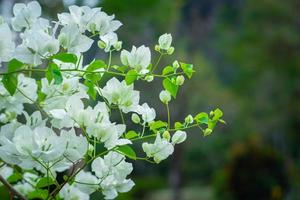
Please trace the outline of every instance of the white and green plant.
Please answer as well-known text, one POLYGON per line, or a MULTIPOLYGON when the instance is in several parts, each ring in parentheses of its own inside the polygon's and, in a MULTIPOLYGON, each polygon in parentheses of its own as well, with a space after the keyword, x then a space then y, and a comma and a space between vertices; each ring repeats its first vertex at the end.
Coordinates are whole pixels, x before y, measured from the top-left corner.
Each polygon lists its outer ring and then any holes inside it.
POLYGON ((179 89, 194 73, 193 65, 175 61, 161 70, 159 64, 162 57, 172 55, 174 51, 171 34, 161 35, 154 49, 158 55, 158 60, 152 65, 150 48, 145 46, 132 47, 131 51, 122 49, 122 43, 115 32, 122 24, 111 15, 106 14, 99 8, 69 6, 69 13, 58 14, 58 21, 51 22, 41 17, 41 8, 37 1, 26 4, 15 4, 13 9, 14 17, 8 22, 0 19, 0 63, 2 67, 0 74, 0 155, 1 161, 0 180, 12 195, 20 199, 74 199, 87 200, 92 193, 99 191, 103 194, 105 199, 115 199, 119 193, 128 192, 134 186, 134 182, 128 177, 134 168, 129 160, 139 160, 157 164, 172 154, 176 145, 185 141, 187 137, 186 130, 193 127, 199 128, 205 136, 209 135, 219 121, 224 122, 221 118, 223 114, 219 108, 208 113, 202 112, 194 116, 188 114, 182 122, 171 123, 169 105, 176 97, 179 89), (166 106, 167 120, 157 118, 155 109, 140 100, 141 91, 135 90, 134 85, 138 80, 149 84, 155 79, 162 80, 163 91, 153 97, 166 106), (96 59, 86 65, 84 54, 90 49, 96 39, 100 49, 107 53, 108 61, 96 59), (112 64, 112 53, 120 56, 120 65, 112 64), (140 148, 145 154, 137 155, 134 149, 140 148), (119 120, 113 121, 111 114, 120 115, 119 120), (35 112, 28 113, 33 107, 35 112), (135 127, 132 131, 128 127, 135 127), (62 176, 63 181, 57 179, 62 176))

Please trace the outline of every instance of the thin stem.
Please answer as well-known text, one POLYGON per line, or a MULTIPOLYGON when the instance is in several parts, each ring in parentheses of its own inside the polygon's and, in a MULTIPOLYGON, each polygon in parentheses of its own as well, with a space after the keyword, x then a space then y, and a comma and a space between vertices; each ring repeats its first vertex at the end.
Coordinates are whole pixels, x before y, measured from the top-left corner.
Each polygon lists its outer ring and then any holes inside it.
POLYGON ((15 196, 19 198, 17 199, 23 200, 27 200, 26 197, 25 197, 15 189, 13 187, 4 177, 0 175, 0 182, 2 182, 4 186, 5 185, 7 187, 10 192, 11 192, 12 196, 15 196))
POLYGON ((159 57, 156 63, 151 72, 154 72, 158 65, 163 55, 164 54, 160 53, 159 57))
POLYGON ((109 57, 107 70, 109 70, 111 63, 112 55, 112 51, 110 49, 109 53, 109 57))
POLYGON ((168 123, 168 127, 169 129, 171 124, 169 123, 171 123, 170 120, 170 111, 168 103, 166 104, 167 112, 168 123))
POLYGON ((122 112, 120 108, 119 107, 119 112, 121 117, 122 123, 123 124, 125 124, 125 120, 122 112))

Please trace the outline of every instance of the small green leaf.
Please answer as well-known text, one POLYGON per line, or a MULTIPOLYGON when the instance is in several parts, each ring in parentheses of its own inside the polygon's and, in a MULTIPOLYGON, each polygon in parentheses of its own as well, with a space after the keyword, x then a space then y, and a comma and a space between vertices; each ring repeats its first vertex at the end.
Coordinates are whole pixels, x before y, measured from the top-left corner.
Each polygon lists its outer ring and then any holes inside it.
POLYGON ((175 129, 179 129, 183 128, 183 124, 179 122, 175 122, 174 127, 175 129))
POLYGON ((7 74, 3 76, 2 81, 2 82, 4 86, 11 96, 13 96, 17 88, 18 82, 18 80, 16 74, 7 74))
POLYGON ((130 85, 131 84, 137 79, 138 75, 136 71, 135 70, 131 70, 129 71, 128 71, 125 77, 125 81, 127 85, 130 85))
POLYGON ((28 193, 28 199, 46 199, 48 196, 48 191, 46 190, 41 189, 37 189, 33 191, 28 193))
POLYGON ((62 54, 57 54, 53 56, 52 55, 52 59, 60 60, 61 61, 67 63, 71 63, 76 64, 77 62, 77 56, 73 54, 65 53, 60 53, 62 54))
POLYGON ((223 116, 223 112, 218 108, 213 111, 214 115, 213 120, 218 120, 223 116))
POLYGON ((156 121, 149 124, 150 125, 150 129, 154 131, 164 127, 167 127, 167 123, 159 120, 160 121, 156 121))
POLYGON ((136 154, 134 150, 129 146, 128 145, 124 145, 119 147, 118 147, 117 151, 123 154, 129 158, 135 160, 136 160, 136 154))
POLYGON ((163 81, 163 85, 164 89, 166 89, 169 93, 170 91, 171 96, 172 95, 175 99, 178 91, 178 86, 174 83, 168 78, 165 78, 163 81))
POLYGON ((51 185, 55 184, 53 180, 52 179, 48 177, 49 178, 46 177, 41 178, 37 183, 36 186, 37 188, 41 188, 51 185))
POLYGON ((22 174, 18 172, 13 173, 11 176, 9 176, 7 180, 9 183, 13 183, 17 182, 23 178, 22 174))
POLYGON ((94 71, 101 68, 106 68, 106 65, 104 61, 100 60, 96 60, 94 61, 88 66, 86 70, 90 72, 93 71, 94 71))
POLYGON ((131 130, 132 131, 128 131, 125 135, 126 140, 127 139, 131 139, 137 137, 138 135, 135 131, 131 130))
POLYGON ((202 112, 198 114, 193 118, 195 119, 197 123, 207 124, 209 120, 209 117, 207 113, 203 112, 202 112))
POLYGON ((189 79, 190 79, 195 71, 193 69, 193 65, 192 64, 180 63, 181 67, 183 71, 189 79))
POLYGON ((15 59, 12 59, 8 64, 8 72, 13 72, 18 70, 22 68, 24 65, 23 63, 15 59))
POLYGON ((49 83, 54 79, 54 84, 58 84, 62 83, 63 79, 62 75, 58 66, 54 63, 50 63, 47 70, 45 75, 49 83))
POLYGON ((162 75, 166 75, 172 73, 174 73, 174 68, 170 66, 167 66, 163 69, 162 74, 162 75))

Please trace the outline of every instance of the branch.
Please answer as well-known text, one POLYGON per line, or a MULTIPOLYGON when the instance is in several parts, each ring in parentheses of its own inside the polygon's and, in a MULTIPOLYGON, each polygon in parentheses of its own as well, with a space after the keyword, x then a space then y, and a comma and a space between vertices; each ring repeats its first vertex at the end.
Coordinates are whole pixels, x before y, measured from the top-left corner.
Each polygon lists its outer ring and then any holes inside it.
POLYGON ((18 197, 20 200, 27 200, 26 197, 25 197, 16 190, 14 189, 12 185, 8 182, 7 181, 4 177, 0 175, 0 182, 4 183, 2 184, 6 186, 13 195, 14 196, 18 197))

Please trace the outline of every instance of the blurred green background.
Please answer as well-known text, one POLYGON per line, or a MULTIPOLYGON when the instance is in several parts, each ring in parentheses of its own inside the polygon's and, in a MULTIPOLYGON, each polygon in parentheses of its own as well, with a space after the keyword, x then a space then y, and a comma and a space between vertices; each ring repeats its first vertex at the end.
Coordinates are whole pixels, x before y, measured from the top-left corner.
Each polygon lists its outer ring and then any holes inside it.
MULTIPOLYGON (((177 147, 173 156, 159 165, 152 165, 148 163, 134 162, 135 170, 132 177, 137 184, 130 193, 120 195, 118 199, 123 200, 208 200, 216 199, 225 200, 237 199, 246 200, 290 199, 295 200, 300 199, 300 116, 300 0, 294 0, 98 0, 40 0, 46 18, 57 19, 56 13, 67 10, 68 4, 99 6, 107 13, 114 14, 124 24, 118 32, 125 49, 130 49, 132 44, 138 46, 145 44, 153 49, 158 37, 165 32, 172 33, 174 39, 175 55, 163 59, 161 66, 172 63, 175 59, 194 64, 197 72, 193 78, 184 85, 177 100, 171 104, 172 121, 183 120, 188 113, 196 114, 200 111, 208 111, 219 106, 224 112, 227 125, 218 127, 212 136, 204 138, 198 130, 189 130, 187 142, 177 147)), ((163 107, 159 104, 158 95, 162 87, 158 80, 152 84, 140 84, 135 87, 143 89, 142 102, 147 101, 157 110, 160 117, 166 117, 163 107)), ((27 2, 29 1, 0 0, 0 13, 6 17, 11 16, 12 5, 16 2, 27 2)), ((105 59, 105 55, 96 48, 87 55, 90 59, 97 57, 105 59)), ((92 199, 101 199, 101 194, 95 194, 92 199)), ((120 62, 116 53, 114 62, 120 62)), ((153 50, 153 59, 157 56, 153 50)))

